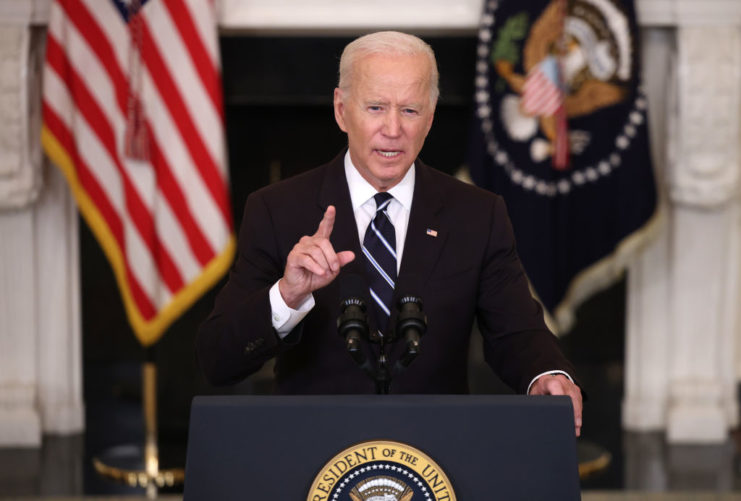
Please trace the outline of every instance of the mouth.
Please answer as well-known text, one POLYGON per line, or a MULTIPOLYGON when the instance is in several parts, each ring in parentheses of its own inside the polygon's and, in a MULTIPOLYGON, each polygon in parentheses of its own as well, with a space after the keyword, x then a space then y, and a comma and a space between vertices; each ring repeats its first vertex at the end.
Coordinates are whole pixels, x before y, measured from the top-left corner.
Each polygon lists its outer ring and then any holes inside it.
POLYGON ((392 159, 402 155, 403 152, 399 150, 389 150, 375 149, 376 153, 377 153, 384 158, 388 159, 392 159))

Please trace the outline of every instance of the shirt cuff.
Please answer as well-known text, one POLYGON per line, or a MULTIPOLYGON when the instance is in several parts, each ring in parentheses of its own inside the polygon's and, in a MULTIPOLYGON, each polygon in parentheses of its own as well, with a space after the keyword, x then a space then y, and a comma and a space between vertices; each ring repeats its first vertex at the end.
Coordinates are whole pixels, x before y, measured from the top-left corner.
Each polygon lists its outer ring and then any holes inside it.
POLYGON ((283 299, 280 293, 278 285, 279 281, 270 288, 269 297, 271 308, 271 319, 272 325, 281 339, 287 336, 301 321, 315 305, 315 301, 312 294, 299 305, 297 309, 290 308, 283 299))
POLYGON ((560 370, 554 370, 550 371, 546 371, 538 375, 533 378, 528 386, 526 394, 528 395, 530 394, 530 390, 535 381, 541 377, 546 375, 550 375, 561 374, 565 376, 573 383, 575 383, 573 379, 569 374, 564 371, 560 370))

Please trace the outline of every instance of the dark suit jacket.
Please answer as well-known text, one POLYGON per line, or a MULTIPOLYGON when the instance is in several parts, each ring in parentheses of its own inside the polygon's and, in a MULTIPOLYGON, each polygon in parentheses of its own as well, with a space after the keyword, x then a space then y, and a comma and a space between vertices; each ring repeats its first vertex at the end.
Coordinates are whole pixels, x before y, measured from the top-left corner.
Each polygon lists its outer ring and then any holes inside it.
MULTIPOLYGON (((467 356, 472 324, 476 317, 484 339, 485 359, 497 374, 514 389, 524 394, 531 379, 544 371, 559 369, 573 374, 573 368, 561 354, 555 337, 545 328, 541 307, 531 296, 516 250, 511 226, 501 197, 462 182, 417 162, 414 195, 395 295, 416 295, 423 299, 428 325, 419 357, 392 384, 391 393, 467 393, 467 356), (427 229, 438 231, 436 236, 427 235, 427 229)), ((200 329, 197 345, 200 362, 209 380, 216 385, 237 382, 259 369, 269 358, 276 357, 276 380, 281 393, 374 393, 374 383, 354 364, 337 332, 336 320, 340 312, 339 279, 314 294, 316 306, 283 341, 272 328, 268 290, 282 275, 288 253, 302 236, 314 234, 328 204, 336 206, 337 212, 331 243, 336 251, 353 250, 357 258, 340 273, 366 273, 344 170, 343 153, 328 164, 252 193, 247 200, 238 242, 238 255, 225 288, 218 294, 214 310, 200 329)), ((402 353, 404 343, 398 342, 390 357, 392 362, 402 353)))

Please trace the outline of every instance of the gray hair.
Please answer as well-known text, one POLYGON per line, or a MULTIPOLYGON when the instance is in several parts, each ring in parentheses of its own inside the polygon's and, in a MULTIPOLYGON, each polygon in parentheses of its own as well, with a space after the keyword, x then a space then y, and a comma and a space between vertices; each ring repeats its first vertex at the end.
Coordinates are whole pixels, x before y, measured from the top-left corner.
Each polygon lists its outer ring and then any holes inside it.
POLYGON ((350 90, 354 63, 362 57, 373 54, 416 55, 423 54, 428 57, 430 68, 430 80, 429 84, 431 104, 435 104, 439 96, 439 74, 435 56, 431 47, 418 37, 404 33, 393 31, 384 31, 368 34, 356 39, 346 46, 340 58, 338 87, 346 94, 350 90))

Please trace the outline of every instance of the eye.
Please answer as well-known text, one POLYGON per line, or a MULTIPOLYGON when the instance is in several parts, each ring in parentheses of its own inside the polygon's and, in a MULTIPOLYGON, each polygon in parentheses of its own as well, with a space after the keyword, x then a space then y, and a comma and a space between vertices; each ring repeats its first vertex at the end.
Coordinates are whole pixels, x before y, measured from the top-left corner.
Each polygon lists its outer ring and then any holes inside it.
POLYGON ((415 116, 419 114, 419 112, 417 109, 411 108, 405 108, 401 111, 406 115, 408 115, 415 116))
POLYGON ((371 112, 378 112, 382 110, 382 107, 379 105, 370 105, 366 108, 371 112))

